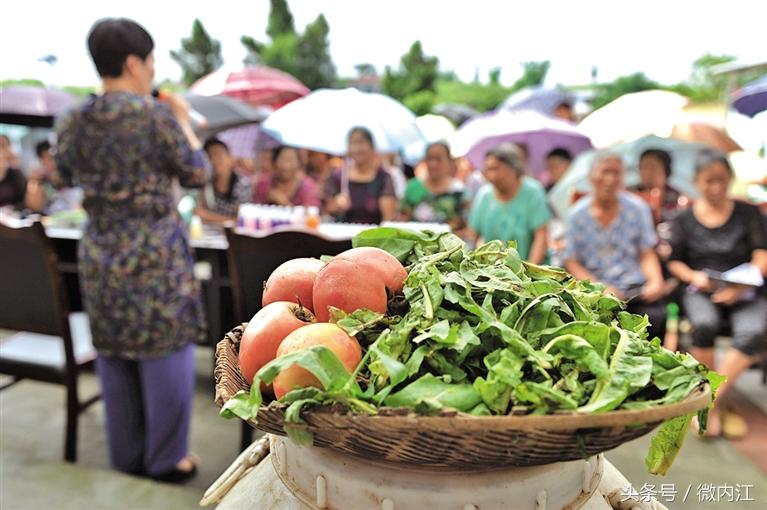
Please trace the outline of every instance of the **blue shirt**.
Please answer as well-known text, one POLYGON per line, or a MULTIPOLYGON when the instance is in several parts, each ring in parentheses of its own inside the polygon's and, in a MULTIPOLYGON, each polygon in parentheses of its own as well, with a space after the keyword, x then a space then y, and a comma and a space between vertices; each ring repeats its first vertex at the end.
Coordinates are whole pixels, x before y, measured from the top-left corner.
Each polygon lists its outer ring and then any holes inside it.
POLYGON ((601 282, 625 292, 630 288, 643 285, 646 279, 641 270, 640 259, 642 252, 655 246, 657 240, 650 208, 639 198, 627 192, 621 192, 619 196, 619 213, 609 226, 604 227, 595 220, 589 209, 592 203, 592 197, 585 197, 575 204, 568 215, 566 231, 566 243, 564 260, 574 259, 582 265, 601 282))
POLYGON ((522 178, 520 187, 515 196, 510 200, 501 203, 496 196, 493 184, 485 184, 479 191, 472 205, 469 217, 469 226, 480 235, 484 241, 499 240, 505 242, 512 240, 517 241, 517 249, 521 257, 528 258, 535 231, 546 223, 550 218, 550 214, 546 199, 545 190, 539 182, 526 176, 522 178))

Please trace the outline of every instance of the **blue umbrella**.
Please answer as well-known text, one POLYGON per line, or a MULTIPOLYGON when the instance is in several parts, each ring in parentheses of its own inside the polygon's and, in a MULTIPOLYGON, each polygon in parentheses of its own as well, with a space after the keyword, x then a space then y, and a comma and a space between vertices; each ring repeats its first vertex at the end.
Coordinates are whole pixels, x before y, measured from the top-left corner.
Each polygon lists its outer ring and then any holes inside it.
POLYGON ((765 75, 735 91, 731 97, 732 107, 737 111, 747 116, 752 117, 761 112, 767 110, 767 73, 765 75))

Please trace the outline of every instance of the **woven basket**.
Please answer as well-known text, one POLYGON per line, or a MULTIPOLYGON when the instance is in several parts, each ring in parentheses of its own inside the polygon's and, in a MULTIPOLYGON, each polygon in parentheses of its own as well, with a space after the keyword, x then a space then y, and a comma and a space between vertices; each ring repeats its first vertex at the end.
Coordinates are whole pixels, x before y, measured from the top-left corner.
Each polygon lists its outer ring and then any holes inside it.
MULTIPOLYGON (((314 437, 314 444, 368 460, 426 470, 450 471, 467 470, 488 470, 503 467, 536 465, 582 459, 616 447, 651 431, 663 421, 704 408, 711 398, 708 385, 701 387, 681 402, 646 410, 616 411, 600 414, 564 413, 540 416, 507 416, 477 417, 455 412, 444 412, 435 416, 419 416, 406 409, 383 409, 375 416, 346 413, 341 409, 314 408, 301 413, 314 437)), ((239 370, 238 349, 244 325, 235 328, 217 345, 215 373, 216 389, 216 403, 221 406, 240 390, 248 390, 249 386, 239 370)), ((250 422, 252 426, 271 434, 284 435, 284 405, 274 402, 260 409, 257 422, 250 422)))

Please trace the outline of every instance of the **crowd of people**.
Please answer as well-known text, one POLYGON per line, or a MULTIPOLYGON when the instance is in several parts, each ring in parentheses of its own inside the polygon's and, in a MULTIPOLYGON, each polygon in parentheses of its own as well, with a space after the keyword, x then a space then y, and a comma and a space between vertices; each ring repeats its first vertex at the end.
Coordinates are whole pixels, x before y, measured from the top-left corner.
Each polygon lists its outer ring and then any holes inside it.
MULTIPOLYGON (((293 147, 280 147, 259 153, 255 173, 239 168, 224 141, 213 137, 202 143, 191 129, 187 104, 173 94, 160 101, 150 95, 154 72, 153 41, 145 29, 128 20, 104 20, 93 27, 88 40, 89 50, 103 83, 104 94, 88 99, 59 123, 55 158, 47 141, 37 147, 41 167, 25 178, 6 138, 0 138, 0 205, 48 214, 81 202, 90 219, 80 246, 79 263, 85 301, 99 355, 98 369, 104 394, 112 462, 119 469, 171 480, 191 476, 197 461, 186 452, 192 383, 190 342, 202 334, 204 322, 198 284, 193 277, 191 250, 185 240, 184 225, 175 213, 171 181, 177 178, 184 187, 197 188, 197 213, 204 222, 221 223, 234 220, 241 204, 252 203, 316 207, 335 221, 371 224, 395 220, 445 223, 471 244, 492 240, 513 241, 522 257, 534 263, 558 261, 574 276, 605 284, 607 291, 626 301, 629 310, 650 317, 650 335, 665 339, 667 302, 678 301, 692 326, 693 355, 729 378, 719 393, 725 396, 739 375, 767 350, 767 289, 722 283, 712 275, 749 262, 767 277, 767 221, 755 206, 733 199, 728 192, 734 173, 724 154, 703 149, 696 160, 695 182, 701 197, 691 202, 668 184, 674 163, 669 152, 650 148, 638 160, 640 183, 632 189, 625 188, 626 162, 618 153, 599 152, 589 172, 593 192, 573 203, 565 222, 563 242, 553 244, 548 227, 553 218, 545 186, 527 173, 527 147, 505 143, 487 152, 482 168, 468 169, 466 161, 453 159, 448 144, 438 141, 427 146, 422 163, 413 169, 397 163, 397 157, 377 153, 374 138, 365 127, 352 127, 348 135, 348 151, 343 158, 293 147), (720 366, 714 364, 713 341, 728 321, 734 339, 720 366), (180 419, 166 424, 169 401, 180 419), (658 237, 658 225, 666 225, 669 235, 658 237), (151 299, 136 300, 151 288, 151 299), (149 384, 159 391, 140 392, 149 384)), ((556 148, 545 157, 551 182, 558 182, 574 158, 566 149, 556 148)), ((710 417, 709 434, 719 434, 731 420, 719 403, 710 417)))

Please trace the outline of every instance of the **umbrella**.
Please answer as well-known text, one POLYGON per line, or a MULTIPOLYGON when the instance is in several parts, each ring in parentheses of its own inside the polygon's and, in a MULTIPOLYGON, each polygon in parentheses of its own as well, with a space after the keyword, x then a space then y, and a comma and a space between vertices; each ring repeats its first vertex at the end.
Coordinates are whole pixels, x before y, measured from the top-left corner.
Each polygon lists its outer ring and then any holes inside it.
MULTIPOLYGON (((622 156, 626 168, 625 185, 631 186, 639 183, 638 163, 641 153, 649 149, 660 149, 669 152, 672 158, 672 173, 668 183, 683 194, 694 197, 698 195, 697 190, 694 185, 694 159, 704 144, 661 138, 653 135, 649 135, 627 143, 622 143, 611 147, 610 151, 615 152, 622 156)), ((570 203, 573 191, 584 193, 592 190, 588 177, 596 151, 588 151, 579 155, 573 162, 570 167, 560 180, 549 192, 549 201, 557 216, 562 217, 566 216, 570 203)))
POLYGON ((237 70, 220 69, 197 80, 189 90, 193 93, 207 96, 224 95, 244 101, 253 106, 265 105, 278 108, 292 101, 309 93, 309 89, 291 75, 279 70, 263 66, 252 66, 237 70))
POLYGON ((548 116, 552 116, 556 107, 563 103, 572 105, 576 102, 576 98, 572 93, 560 88, 549 88, 541 86, 537 87, 526 87, 512 94, 503 101, 498 109, 511 110, 521 110, 526 109, 533 110, 548 116))
POLYGON ((75 97, 63 90, 29 86, 12 86, 8 87, 0 87, 0 123, 14 124, 37 127, 53 127, 55 117, 73 106, 76 102, 75 97))
POLYGON ((663 137, 668 137, 677 119, 688 102, 687 98, 679 94, 661 90, 649 90, 635 93, 626 94, 589 114, 579 125, 580 130, 588 136, 596 147, 606 147, 619 143, 633 140, 649 134, 653 134, 663 137))
POLYGON ((248 124, 223 131, 217 134, 217 137, 227 144, 232 156, 239 158, 255 159, 258 151, 274 149, 281 143, 264 132, 259 124, 248 124))
POLYGON ((184 94, 183 96, 193 109, 205 118, 205 122, 202 128, 209 134, 245 124, 261 122, 268 116, 268 111, 263 107, 255 108, 241 101, 225 96, 206 96, 195 94, 184 94))
POLYGON ((432 108, 433 113, 447 118, 455 124, 459 126, 470 119, 479 115, 481 113, 468 105, 453 103, 441 103, 432 108))
POLYGON ((767 110, 767 74, 735 91, 731 97, 732 107, 739 112, 750 117, 752 117, 761 112, 767 110))
POLYGON ((416 124, 416 116, 406 107, 390 97, 381 94, 361 92, 353 87, 341 90, 325 89, 315 90, 305 97, 297 100, 274 112, 262 124, 264 131, 273 136, 282 143, 332 154, 345 154, 347 150, 347 136, 350 129, 356 126, 361 126, 371 130, 376 148, 382 152, 396 152, 411 144, 424 141, 423 136, 416 124))
POLYGON ((721 128, 705 122, 699 121, 688 120, 676 123, 673 128, 671 134, 671 138, 678 140, 701 143, 724 152, 740 151, 743 148, 736 142, 721 128))
POLYGON ((535 177, 547 182, 549 176, 545 174, 545 157, 552 150, 559 147, 566 149, 572 154, 576 155, 592 147, 591 141, 572 124, 531 111, 512 112, 502 110, 492 114, 481 116, 466 123, 449 139, 454 157, 464 156, 477 168, 482 166, 487 151, 505 142, 521 143, 526 145, 528 153, 528 169, 535 177))

